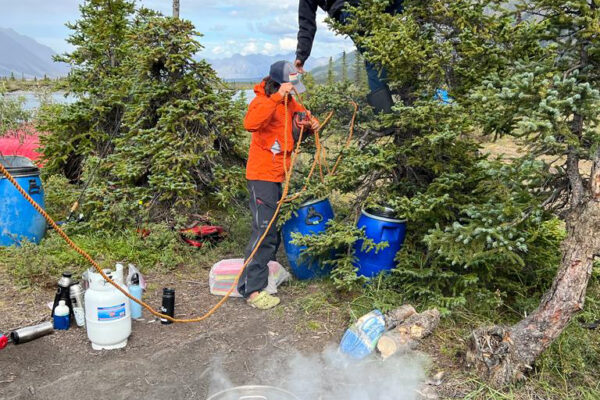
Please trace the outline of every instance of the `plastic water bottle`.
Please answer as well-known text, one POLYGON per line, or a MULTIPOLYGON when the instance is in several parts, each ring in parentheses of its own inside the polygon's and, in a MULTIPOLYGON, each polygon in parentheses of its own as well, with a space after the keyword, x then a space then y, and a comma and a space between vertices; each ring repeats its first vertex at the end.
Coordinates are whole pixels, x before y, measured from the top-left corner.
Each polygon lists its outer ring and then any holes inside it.
POLYGON ((385 321, 382 313, 378 310, 373 310, 360 318, 347 330, 342 338, 339 348, 341 352, 346 354, 355 359, 361 359, 372 353, 376 346, 379 339, 385 330, 385 321))
POLYGON ((70 312, 69 307, 66 305, 65 300, 60 300, 58 306, 54 310, 54 315, 53 319, 54 325, 54 329, 59 330, 68 330, 70 322, 69 316, 70 312))
MULTIPOLYGON (((142 295, 143 290, 139 284, 139 276, 136 272, 131 278, 131 285, 129 285, 129 291, 132 296, 141 301, 142 295)), ((142 317, 142 306, 134 301, 130 300, 131 318, 138 319, 142 317)))

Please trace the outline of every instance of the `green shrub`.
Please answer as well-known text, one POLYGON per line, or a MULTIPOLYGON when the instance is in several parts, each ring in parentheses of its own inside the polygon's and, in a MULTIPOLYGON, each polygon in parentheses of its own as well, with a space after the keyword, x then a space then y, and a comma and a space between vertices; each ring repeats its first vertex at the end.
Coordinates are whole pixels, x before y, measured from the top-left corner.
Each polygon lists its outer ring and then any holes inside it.
POLYGON ((73 66, 68 79, 69 91, 78 96, 78 101, 69 105, 51 105, 43 109, 38 118, 38 128, 51 133, 42 138, 47 174, 63 174, 73 183, 89 185, 81 205, 84 214, 94 216, 86 221, 92 229, 122 228, 143 222, 173 221, 173 215, 209 209, 216 204, 228 206, 246 194, 240 187, 239 178, 246 151, 241 122, 246 105, 232 100, 233 95, 217 77, 215 72, 206 61, 194 58, 202 47, 196 39, 199 35, 190 21, 165 17, 126 0, 112 1, 87 1, 81 6, 82 18, 69 26, 74 32, 68 40, 74 47, 74 51, 59 58, 73 66))

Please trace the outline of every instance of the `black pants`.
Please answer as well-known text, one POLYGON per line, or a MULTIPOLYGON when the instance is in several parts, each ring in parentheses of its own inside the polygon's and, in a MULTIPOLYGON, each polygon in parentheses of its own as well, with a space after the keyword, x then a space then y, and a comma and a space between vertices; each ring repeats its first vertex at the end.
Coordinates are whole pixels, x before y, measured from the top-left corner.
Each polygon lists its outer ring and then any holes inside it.
MULTIPOLYGON (((282 195, 282 188, 281 183, 270 182, 266 181, 249 180, 247 185, 250 195, 250 209, 252 216, 252 232, 250 240, 245 253, 245 258, 248 258, 265 231, 275 212, 278 202, 282 195)), ((262 290, 267 286, 269 273, 268 262, 272 260, 276 260, 276 254, 281 241, 280 235, 277 229, 277 220, 276 218, 254 256, 242 274, 238 283, 238 291, 242 296, 247 297, 253 292, 262 290)))

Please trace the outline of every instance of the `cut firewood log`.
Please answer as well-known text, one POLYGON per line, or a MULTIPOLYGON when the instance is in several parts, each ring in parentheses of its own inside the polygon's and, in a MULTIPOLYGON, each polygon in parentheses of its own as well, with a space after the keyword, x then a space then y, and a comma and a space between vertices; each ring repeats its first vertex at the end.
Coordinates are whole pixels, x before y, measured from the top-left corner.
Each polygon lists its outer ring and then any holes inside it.
POLYGON ((438 309, 433 309, 412 315, 394 329, 384 333, 377 343, 377 348, 384 359, 398 352, 403 352, 415 349, 418 345, 421 339, 431 334, 440 322, 440 315, 438 309))
POLYGON ((403 322, 408 318, 417 313, 413 306, 409 304, 405 304, 400 307, 395 309, 388 312, 384 315, 385 321, 385 327, 386 331, 395 328, 403 322))

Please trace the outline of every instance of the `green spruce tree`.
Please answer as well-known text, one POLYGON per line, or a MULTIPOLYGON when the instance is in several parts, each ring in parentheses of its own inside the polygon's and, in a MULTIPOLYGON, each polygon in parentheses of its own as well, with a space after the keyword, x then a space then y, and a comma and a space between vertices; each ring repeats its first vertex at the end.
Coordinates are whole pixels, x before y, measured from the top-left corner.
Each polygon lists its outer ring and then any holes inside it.
POLYGON ((360 53, 360 52, 356 51, 352 54, 354 54, 354 82, 358 87, 362 87, 364 83, 362 77, 363 79, 364 62, 360 53))
POLYGON ((345 83, 348 81, 348 73, 347 56, 346 51, 343 51, 342 55, 341 62, 342 63, 341 68, 342 82, 345 83))
POLYGON ((333 57, 330 57, 329 59, 327 73, 327 84, 332 86, 335 80, 334 70, 333 63, 333 57))
POLYGON ((100 228, 128 225, 142 221, 162 221, 174 219, 177 210, 194 210, 211 200, 226 205, 244 189, 241 174, 245 150, 241 138, 241 105, 232 103, 230 93, 206 61, 196 61, 193 56, 203 48, 196 39, 199 35, 189 21, 163 16, 144 8, 136 9, 132 1, 90 0, 82 3, 82 18, 70 26, 73 32, 69 40, 75 47, 74 51, 60 58, 72 66, 67 82, 69 91, 80 95, 79 101, 70 105, 55 105, 40 116, 40 128, 53 133, 43 140, 48 172, 63 172, 73 180, 90 182, 82 207, 93 217, 88 224, 100 228))
POLYGON ((498 45, 503 51, 498 53, 498 67, 471 96, 472 109, 487 134, 509 135, 521 142, 530 154, 543 162, 549 176, 532 187, 532 191, 542 193, 545 208, 564 218, 567 234, 562 246, 562 259, 554 280, 536 309, 528 313, 527 317, 511 327, 498 326, 476 330, 471 339, 471 358, 481 373, 496 385, 501 386, 521 377, 562 332, 573 318, 584 306, 588 281, 591 275, 595 258, 600 252, 600 239, 596 233, 600 228, 600 137, 598 133, 600 98, 600 41, 597 33, 600 22, 600 4, 596 1, 527 0, 515 2, 509 10, 497 15, 512 22, 496 34, 498 45), (489 346, 479 340, 488 340, 489 346))
MULTIPOLYGON (((600 138, 597 131, 600 100, 600 48, 597 36, 600 14, 597 1, 524 0, 515 2, 454 0, 435 2, 406 1, 403 15, 385 14, 386 2, 364 2, 352 11, 355 16, 346 26, 336 25, 337 30, 352 37, 369 61, 386 69, 390 83, 399 95, 396 113, 380 118, 380 123, 393 128, 385 132, 365 131, 356 147, 348 151, 338 175, 327 179, 324 185, 355 197, 354 209, 385 204, 410 221, 405 246, 398 255, 394 274, 385 280, 387 288, 401 291, 405 297, 440 307, 445 312, 468 304, 470 308, 499 307, 504 303, 529 317, 511 327, 498 326, 473 332, 469 361, 493 383, 500 386, 522 376, 582 307, 595 256, 600 253, 600 204, 600 138), (482 131, 490 135, 509 135, 524 142, 525 155, 509 162, 486 155, 476 139, 482 131), (448 105, 435 97, 439 87, 448 87, 453 101, 448 105), (566 234, 560 227, 562 218, 566 224, 566 234)), ((327 255, 325 247, 338 246, 338 257, 332 261, 336 283, 345 285, 355 279, 351 243, 362 235, 339 221, 318 239, 303 238, 315 254, 327 255)))

